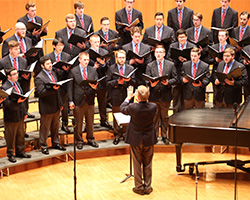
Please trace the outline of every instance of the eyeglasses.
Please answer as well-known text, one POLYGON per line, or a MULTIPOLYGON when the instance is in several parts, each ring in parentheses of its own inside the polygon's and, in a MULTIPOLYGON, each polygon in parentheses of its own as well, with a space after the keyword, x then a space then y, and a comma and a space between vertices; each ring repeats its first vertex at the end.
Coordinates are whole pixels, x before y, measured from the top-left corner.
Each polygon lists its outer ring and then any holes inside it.
POLYGON ((127 4, 133 4, 135 2, 133 1, 126 1, 127 4))

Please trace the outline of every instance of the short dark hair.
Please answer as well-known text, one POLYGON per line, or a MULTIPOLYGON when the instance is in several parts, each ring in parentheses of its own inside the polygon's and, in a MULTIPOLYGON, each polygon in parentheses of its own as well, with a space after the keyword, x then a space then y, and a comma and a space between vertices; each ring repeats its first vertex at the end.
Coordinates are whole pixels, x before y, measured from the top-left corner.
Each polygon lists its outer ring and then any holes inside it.
POLYGON ((64 42, 62 38, 55 38, 52 43, 52 45, 56 46, 59 42, 60 43, 64 44, 64 42))
POLYGON ((225 32, 226 36, 229 36, 229 32, 225 29, 222 29, 218 31, 218 33, 223 32, 225 32))
MULTIPOLYGON (((196 13, 192 15, 198 17, 202 22, 203 18, 203 17, 201 13, 196 13)), ((193 20, 193 17, 192 18, 193 20)))
POLYGON ((139 33, 141 34, 139 35, 142 35, 142 31, 140 27, 135 26, 135 28, 134 26, 131 30, 131 35, 133 36, 136 32, 139 33))
POLYGON ((187 37, 187 33, 186 30, 181 28, 182 29, 177 30, 176 35, 177 38, 180 34, 185 34, 187 37))
POLYGON ((245 11, 244 11, 240 13, 240 17, 242 15, 247 15, 247 17, 249 20, 250 16, 249 12, 245 11))
POLYGON ((34 2, 29 2, 25 5, 25 9, 28 11, 30 7, 35 7, 36 6, 34 2))
POLYGON ((40 58, 40 64, 43 65, 44 65, 44 64, 47 60, 51 60, 49 56, 46 55, 40 58))
POLYGON ((10 76, 12 71, 15 71, 13 70, 17 71, 15 68, 11 67, 12 68, 7 68, 5 71, 6 76, 10 75, 8 76, 10 76))
MULTIPOLYGON (((186 0, 183 0, 184 3, 186 0)), ((176 1, 178 0, 174 0, 176 1)))
POLYGON ((201 52, 199 48, 195 47, 194 46, 191 50, 191 52, 195 52, 199 54, 197 55, 201 55, 201 52))
POLYGON ((78 1, 74 3, 74 9, 80 8, 84 8, 84 3, 82 1, 78 1))
POLYGON ((164 18, 164 14, 161 12, 157 12, 154 17, 155 18, 158 16, 163 16, 163 20, 164 18))
POLYGON ((103 21, 108 20, 110 19, 107 17, 102 17, 100 21, 101 25, 103 21))

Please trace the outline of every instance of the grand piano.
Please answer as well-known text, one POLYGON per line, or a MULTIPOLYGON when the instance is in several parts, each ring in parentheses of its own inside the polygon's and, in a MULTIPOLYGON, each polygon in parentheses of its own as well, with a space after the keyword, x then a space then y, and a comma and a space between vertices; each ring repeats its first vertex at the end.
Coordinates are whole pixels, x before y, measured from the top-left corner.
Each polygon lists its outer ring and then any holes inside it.
MULTIPOLYGON (((219 109, 213 108, 215 109, 196 109, 184 110, 180 112, 176 113, 170 117, 169 122, 169 141, 175 144, 176 148, 176 164, 177 162, 176 171, 179 172, 184 172, 186 166, 189 166, 189 173, 192 174, 194 166, 194 163, 190 163, 182 165, 181 159, 182 155, 182 147, 183 143, 196 143, 201 144, 216 145, 235 146, 236 142, 236 132, 237 134, 237 146, 242 147, 250 147, 250 104, 248 99, 236 112, 232 109, 224 108, 219 109), (235 127, 237 123, 237 132, 235 127)), ((201 162, 198 164, 207 164, 226 163, 231 166, 234 166, 234 160, 229 161, 223 161, 205 162, 201 162)), ((246 172, 250 173, 250 169, 243 166, 247 163, 250 163, 249 161, 244 162, 239 160, 237 168, 238 168, 246 172)))

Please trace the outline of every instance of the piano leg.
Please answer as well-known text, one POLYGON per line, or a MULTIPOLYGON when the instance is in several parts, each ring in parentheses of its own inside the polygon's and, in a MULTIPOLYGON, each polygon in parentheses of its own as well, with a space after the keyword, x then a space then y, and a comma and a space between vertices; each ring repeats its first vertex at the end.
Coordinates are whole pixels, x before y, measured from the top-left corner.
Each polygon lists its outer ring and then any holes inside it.
POLYGON ((176 150, 176 164, 177 162, 176 171, 179 172, 183 172, 186 170, 184 169, 186 168, 182 169, 182 163, 181 165, 182 159, 181 161, 182 155, 182 143, 178 144, 175 144, 176 150))

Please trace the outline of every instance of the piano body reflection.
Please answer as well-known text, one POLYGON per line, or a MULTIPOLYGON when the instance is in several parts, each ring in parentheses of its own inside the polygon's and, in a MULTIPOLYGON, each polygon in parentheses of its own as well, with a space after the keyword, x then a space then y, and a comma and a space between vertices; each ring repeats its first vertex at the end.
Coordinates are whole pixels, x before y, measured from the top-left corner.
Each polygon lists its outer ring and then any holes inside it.
MULTIPOLYGON (((242 147, 250 147, 250 104, 248 100, 245 104, 239 108, 238 114, 236 119, 233 109, 228 109, 224 108, 218 109, 196 109, 184 110, 180 112, 176 113, 170 117, 169 122, 169 138, 170 142, 174 143, 176 147, 176 161, 177 165, 176 168, 177 172, 185 172, 185 166, 188 165, 191 167, 194 167, 189 164, 185 164, 183 169, 181 161, 182 145, 184 143, 193 143, 213 145, 218 145, 235 146, 236 136, 236 131, 235 127, 236 121, 237 118, 237 146, 242 147)), ((246 163, 241 163, 241 166, 237 167, 249 173, 250 173, 249 169, 242 166, 246 163)), ((232 166, 234 164, 221 161, 216 162, 219 163, 226 163, 232 166)), ((188 170, 191 175, 193 170, 192 168, 188 170)))

